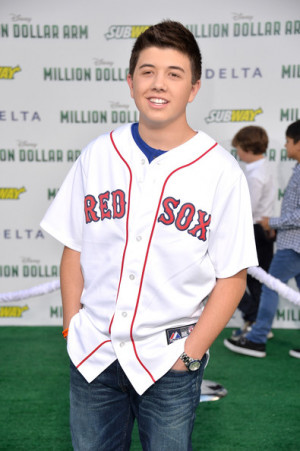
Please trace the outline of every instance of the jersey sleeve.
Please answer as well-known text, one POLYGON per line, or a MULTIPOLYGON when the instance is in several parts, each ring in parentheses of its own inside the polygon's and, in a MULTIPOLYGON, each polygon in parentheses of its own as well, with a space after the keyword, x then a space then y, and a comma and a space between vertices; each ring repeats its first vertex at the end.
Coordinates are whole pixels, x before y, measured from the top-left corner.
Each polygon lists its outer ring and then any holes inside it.
POLYGON ((81 156, 72 167, 66 177, 55 198, 52 202, 40 224, 42 228, 56 239, 66 246, 72 249, 80 252, 82 247, 82 233, 84 217, 84 205, 83 203, 85 178, 81 163, 81 156))
POLYGON ((234 181, 220 183, 216 197, 212 218, 210 241, 208 251, 216 273, 216 278, 224 278, 233 276, 241 270, 258 264, 254 234, 251 205, 248 185, 244 174, 241 172, 236 176, 234 181))

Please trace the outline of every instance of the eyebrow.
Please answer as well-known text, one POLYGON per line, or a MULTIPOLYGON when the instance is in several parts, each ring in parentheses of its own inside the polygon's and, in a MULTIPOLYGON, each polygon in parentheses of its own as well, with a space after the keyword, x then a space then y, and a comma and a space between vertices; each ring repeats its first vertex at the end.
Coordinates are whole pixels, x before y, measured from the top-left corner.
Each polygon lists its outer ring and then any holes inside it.
MULTIPOLYGON (((185 72, 183 68, 179 66, 168 66, 168 69, 177 70, 178 70, 184 73, 185 72)), ((144 69, 142 68, 149 67, 154 68, 155 66, 155 65, 148 63, 146 63, 139 66, 139 69, 144 69)))

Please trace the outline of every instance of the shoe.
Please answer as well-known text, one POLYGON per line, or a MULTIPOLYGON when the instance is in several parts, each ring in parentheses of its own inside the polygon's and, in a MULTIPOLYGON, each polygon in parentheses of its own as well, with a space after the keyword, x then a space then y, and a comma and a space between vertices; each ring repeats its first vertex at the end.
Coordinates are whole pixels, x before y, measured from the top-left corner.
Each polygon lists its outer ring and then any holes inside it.
MULTIPOLYGON (((237 329, 232 332, 231 339, 236 341, 240 339, 241 337, 246 335, 246 334, 252 330, 252 326, 256 323, 254 322, 246 321, 243 327, 239 329, 237 329)), ((267 335, 267 339, 271 339, 274 338, 274 333, 270 330, 267 335)))
POLYGON ((289 351, 289 355, 296 358, 300 359, 300 349, 293 349, 289 351))
POLYGON ((263 343, 255 343, 242 336, 239 340, 225 339, 224 342, 225 347, 234 352, 244 355, 261 358, 266 357, 266 345, 263 343))
POLYGON ((267 339, 270 339, 274 338, 274 333, 270 330, 267 335, 267 339))
POLYGON ((231 340, 237 341, 238 340, 243 336, 250 331, 251 331, 252 325, 255 323, 250 321, 245 321, 244 325, 240 328, 233 331, 231 336, 231 340))

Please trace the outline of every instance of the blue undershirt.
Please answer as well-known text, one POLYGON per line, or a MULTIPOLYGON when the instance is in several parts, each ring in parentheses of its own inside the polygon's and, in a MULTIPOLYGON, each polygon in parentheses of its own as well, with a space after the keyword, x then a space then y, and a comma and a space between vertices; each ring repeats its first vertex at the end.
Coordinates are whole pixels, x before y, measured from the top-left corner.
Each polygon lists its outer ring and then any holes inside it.
POLYGON ((140 149, 145 155, 150 163, 157 157, 165 153, 166 151, 161 150, 150 147, 141 137, 138 130, 138 123, 133 123, 131 127, 131 132, 134 140, 137 145, 140 149))

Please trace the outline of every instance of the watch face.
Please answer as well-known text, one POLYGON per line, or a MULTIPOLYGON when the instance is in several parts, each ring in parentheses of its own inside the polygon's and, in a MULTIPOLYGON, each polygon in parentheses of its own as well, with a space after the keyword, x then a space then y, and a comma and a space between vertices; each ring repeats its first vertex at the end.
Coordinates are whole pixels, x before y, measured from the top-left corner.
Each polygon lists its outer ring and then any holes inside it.
POLYGON ((189 370, 191 371, 195 371, 199 369, 200 368, 200 364, 201 364, 199 360, 195 360, 191 362, 189 366, 189 370))

